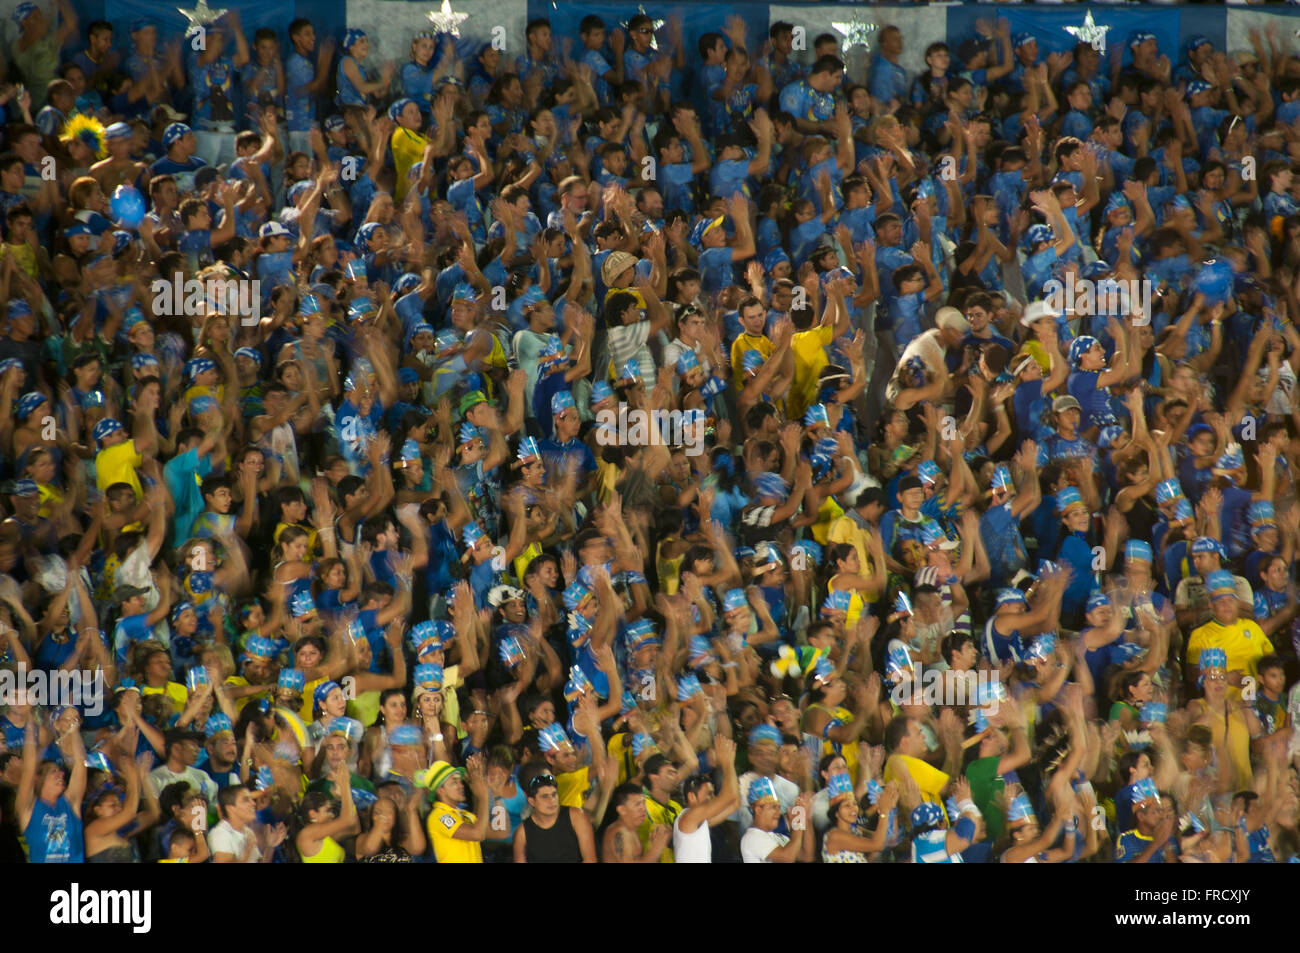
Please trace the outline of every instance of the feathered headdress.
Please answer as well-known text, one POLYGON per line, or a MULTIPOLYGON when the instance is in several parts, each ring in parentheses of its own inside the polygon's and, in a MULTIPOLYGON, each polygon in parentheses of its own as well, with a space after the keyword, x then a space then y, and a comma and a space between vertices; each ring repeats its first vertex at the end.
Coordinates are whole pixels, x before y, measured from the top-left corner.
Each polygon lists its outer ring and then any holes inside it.
POLYGON ((105 128, 95 117, 82 114, 76 114, 67 122, 59 139, 65 143, 78 140, 88 147, 96 158, 104 158, 107 154, 105 143, 105 128))

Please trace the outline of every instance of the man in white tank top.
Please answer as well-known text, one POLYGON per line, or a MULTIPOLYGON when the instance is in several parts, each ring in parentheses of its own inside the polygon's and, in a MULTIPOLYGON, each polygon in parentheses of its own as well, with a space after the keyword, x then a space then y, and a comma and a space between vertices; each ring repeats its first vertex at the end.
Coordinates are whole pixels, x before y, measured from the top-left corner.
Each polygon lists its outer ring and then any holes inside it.
POLYGON ((726 821, 739 805, 739 785, 735 767, 735 742, 729 738, 719 735, 715 738, 714 753, 716 762, 722 767, 724 777, 721 791, 715 793, 713 784, 708 775, 696 774, 685 782, 683 789, 687 807, 676 818, 673 829, 673 849, 676 863, 711 863, 711 827, 726 821))

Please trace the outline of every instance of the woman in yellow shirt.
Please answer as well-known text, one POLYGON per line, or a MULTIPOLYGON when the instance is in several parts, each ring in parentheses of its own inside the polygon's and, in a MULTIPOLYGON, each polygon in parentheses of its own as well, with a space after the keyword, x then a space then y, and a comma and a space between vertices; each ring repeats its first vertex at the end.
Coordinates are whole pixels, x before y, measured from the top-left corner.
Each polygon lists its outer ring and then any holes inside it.
POLYGON ((856 624, 866 605, 879 599, 884 590, 886 582, 883 554, 875 563, 874 572, 870 575, 863 574, 857 549, 851 543, 836 543, 829 546, 827 560, 830 574, 827 580, 826 589, 828 593, 846 592, 850 594, 849 608, 845 621, 846 630, 850 630, 856 624))
POLYGON ((847 688, 843 679, 835 675, 833 667, 828 658, 820 658, 814 665, 808 696, 810 704, 803 714, 802 731, 823 739, 823 754, 837 754, 844 758, 850 775, 856 785, 858 773, 858 754, 857 743, 867 722, 868 713, 864 698, 857 698, 860 710, 857 716, 841 704, 846 698, 847 688))
POLYGON ((332 789, 339 794, 340 808, 336 817, 331 797, 323 792, 308 792, 298 810, 298 822, 303 825, 293 841, 303 863, 343 863, 346 855, 334 836, 345 837, 361 832, 352 793, 350 772, 346 762, 341 762, 331 774, 332 789))
POLYGON ((36 483, 39 494, 39 508, 38 513, 42 518, 49 519, 54 511, 62 506, 64 499, 63 493, 53 483, 56 472, 54 456, 48 448, 36 447, 31 450, 25 463, 25 475, 36 483))
POLYGON ((1186 710, 1192 724, 1201 724, 1210 728, 1215 749, 1227 749, 1233 791, 1250 789, 1254 778, 1250 757, 1252 730, 1263 733, 1252 707, 1247 703, 1227 697, 1227 674, 1222 662, 1211 664, 1203 658, 1201 664, 1201 680, 1205 697, 1190 701, 1186 710))

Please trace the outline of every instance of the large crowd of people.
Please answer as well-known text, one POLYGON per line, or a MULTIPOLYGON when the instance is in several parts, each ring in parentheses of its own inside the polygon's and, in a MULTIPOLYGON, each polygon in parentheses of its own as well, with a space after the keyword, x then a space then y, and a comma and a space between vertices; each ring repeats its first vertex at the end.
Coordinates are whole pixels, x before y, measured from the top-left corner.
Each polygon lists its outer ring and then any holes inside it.
POLYGON ((0 661, 0 860, 34 862, 788 862, 865 863, 1287 862, 1300 854, 1295 642, 1300 410, 1300 60, 1288 31, 1251 32, 1249 50, 1224 52, 1203 36, 1170 50, 1146 32, 1042 56, 1035 36, 990 19, 958 44, 929 42, 919 76, 901 66, 902 31, 882 23, 865 70, 833 34, 795 50, 795 24, 730 22, 687 45, 680 18, 532 22, 504 45, 417 31, 406 63, 378 62, 362 29, 334 41, 303 19, 247 36, 233 11, 168 42, 150 20, 86 24, 61 0, 53 13, 20 3, 0 94, 7 121, 0 146, 0 661))

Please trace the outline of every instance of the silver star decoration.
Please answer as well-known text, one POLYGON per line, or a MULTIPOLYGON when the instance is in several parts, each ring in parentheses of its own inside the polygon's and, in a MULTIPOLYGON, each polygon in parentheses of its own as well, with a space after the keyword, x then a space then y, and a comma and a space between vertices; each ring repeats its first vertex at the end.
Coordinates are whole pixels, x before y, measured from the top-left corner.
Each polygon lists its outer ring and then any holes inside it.
MULTIPOLYGON (((656 34, 665 24, 666 20, 652 18, 652 27, 656 34)), ((657 52, 658 50, 657 38, 653 33, 650 42, 650 48, 657 52)), ((643 4, 638 4, 638 13, 642 15, 648 15, 643 4)), ((626 32, 627 30, 629 21, 624 21, 620 24, 626 32)))
POLYGON ((189 22, 189 27, 211 25, 227 13, 227 9, 211 9, 208 5, 207 0, 198 0, 195 8, 188 10, 180 7, 176 8, 189 22))
POLYGON ((841 45, 842 51, 846 53, 858 46, 869 52, 871 48, 870 37, 878 28, 876 24, 868 24, 855 15, 853 22, 833 22, 832 27, 844 37, 844 41, 841 45))
POLYGON ((468 19, 468 14, 453 11, 450 0, 443 0, 440 10, 428 12, 427 17, 438 33, 448 33, 456 38, 461 36, 459 25, 468 19))
POLYGON ((1084 23, 1080 26, 1069 26, 1062 28, 1072 35, 1080 42, 1088 44, 1099 53, 1104 53, 1106 46, 1106 33, 1110 28, 1109 26, 1096 24, 1090 11, 1086 14, 1084 23))

